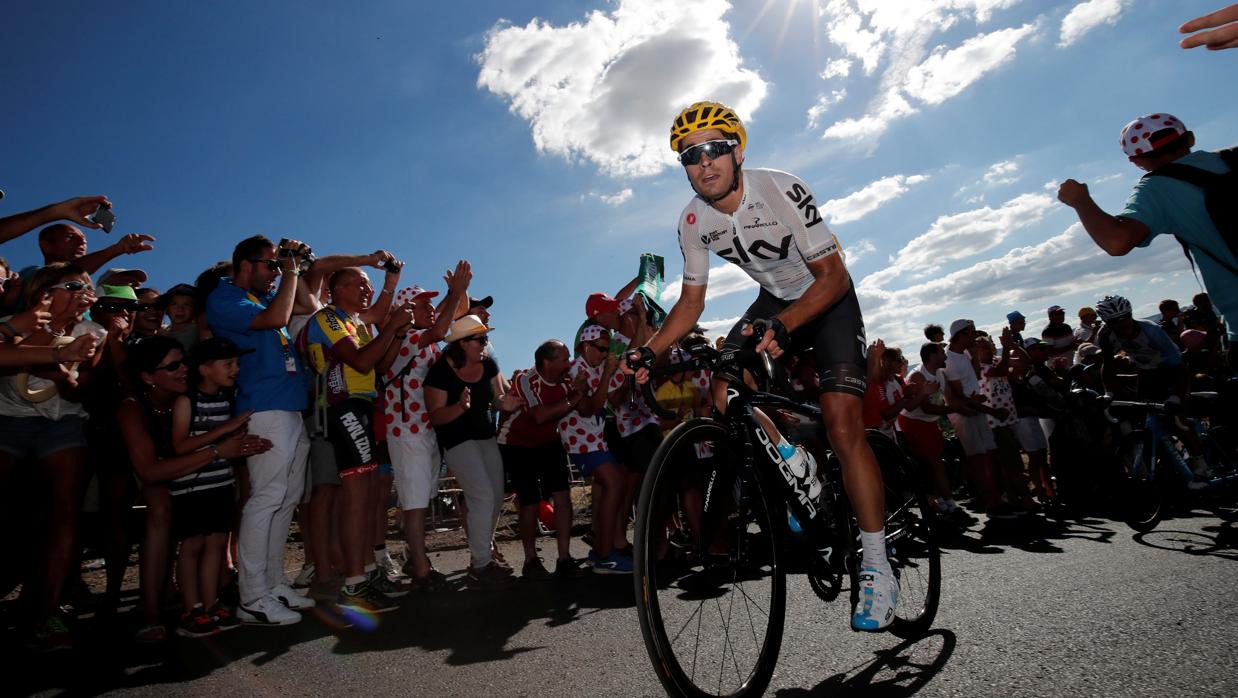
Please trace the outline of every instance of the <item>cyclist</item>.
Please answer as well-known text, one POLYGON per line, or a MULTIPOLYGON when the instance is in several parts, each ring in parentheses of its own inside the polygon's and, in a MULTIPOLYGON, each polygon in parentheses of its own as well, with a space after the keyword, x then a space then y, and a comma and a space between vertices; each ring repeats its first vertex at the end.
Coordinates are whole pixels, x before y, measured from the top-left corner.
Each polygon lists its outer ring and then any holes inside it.
MULTIPOLYGON (((892 621, 899 586, 887 560, 884 539, 884 495, 880 470, 866 439, 862 418, 862 399, 866 389, 866 337, 854 286, 843 261, 838 242, 825 223, 813 194, 804 182, 789 173, 766 169, 742 169, 747 138, 742 122, 730 107, 709 101, 691 104, 674 119, 669 140, 696 194, 679 218, 679 240, 684 259, 682 292, 660 330, 639 350, 645 360, 667 351, 674 342, 690 332, 704 310, 710 251, 739 266, 761 286, 760 294, 728 334, 723 348, 738 348, 751 333, 753 320, 768 320, 770 329, 757 339, 756 349, 777 358, 794 345, 801 348, 813 347, 820 380, 820 403, 829 439, 842 464, 845 484, 861 529, 863 553, 860 600, 852 616, 853 629, 881 631, 892 621)), ((714 383, 716 406, 725 408, 725 384, 714 383)), ((636 371, 637 381, 647 381, 647 370, 636 371)))
MULTIPOLYGON (((1107 392, 1114 392, 1118 380, 1116 363, 1113 359, 1118 351, 1124 351, 1138 371, 1138 392, 1141 400, 1180 401, 1188 394, 1190 377, 1181 354, 1171 339, 1157 324, 1150 321, 1133 319, 1131 303, 1123 296, 1105 296, 1096 306, 1097 313, 1105 323, 1097 335, 1097 346, 1101 349, 1102 376, 1107 392)), ((1163 420, 1166 427, 1173 430, 1187 448, 1196 479, 1189 484, 1193 488, 1202 488, 1211 475, 1203 455, 1198 436, 1192 428, 1179 428, 1174 419, 1163 420)))

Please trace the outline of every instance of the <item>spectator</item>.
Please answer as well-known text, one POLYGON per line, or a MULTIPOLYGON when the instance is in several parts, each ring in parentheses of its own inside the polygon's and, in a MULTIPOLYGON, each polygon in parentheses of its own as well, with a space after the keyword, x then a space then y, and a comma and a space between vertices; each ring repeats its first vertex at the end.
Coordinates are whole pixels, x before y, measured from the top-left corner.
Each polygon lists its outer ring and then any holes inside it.
POLYGON ((396 480, 396 486, 408 553, 403 572, 412 580, 412 591, 446 591, 446 576, 433 568, 426 552, 425 523, 431 497, 436 490, 442 459, 425 398, 424 385, 429 370, 442 355, 439 344, 451 326, 454 310, 465 296, 472 277, 470 264, 462 260, 445 278, 448 293, 437 313, 431 303, 437 292, 426 291, 416 286, 401 290, 395 297, 396 306, 412 305, 413 313, 412 327, 398 343, 393 343, 384 362, 387 366, 383 374, 385 388, 385 427, 396 480))
MULTIPOLYGON (((70 648, 72 639, 60 609, 62 593, 72 565, 77 558, 76 537, 86 453, 84 426, 86 412, 79 400, 101 355, 97 355, 74 369, 60 364, 0 377, 0 474, 8 481, 23 460, 37 460, 51 488, 50 525, 38 583, 22 587, 37 618, 32 642, 39 651, 70 648)), ((77 337, 90 334, 101 340, 105 331, 100 325, 82 318, 95 300, 89 277, 82 268, 70 263, 58 262, 44 267, 32 276, 26 302, 34 307, 42 303, 45 295, 49 296, 47 324, 26 334, 21 345, 33 347, 62 345, 61 337, 77 337)))
POLYGON ((1026 328, 1026 318, 1019 310, 1009 312, 1006 316, 1012 339, 1017 343, 1021 344, 1023 340, 1022 333, 1026 328))
POLYGON ((1009 376, 1015 345, 1010 332, 1007 328, 1002 334, 1000 340, 1002 347, 1000 354, 989 337, 976 340, 973 352, 980 366, 980 385, 990 407, 996 408, 996 413, 987 415, 988 424, 993 433, 996 446, 994 457, 1000 492, 1009 504, 1024 512, 1035 508, 1035 504, 1030 498, 1027 479, 1024 473, 1021 449, 1014 427, 1018 422, 1009 376))
POLYGON ((1121 256, 1138 247, 1147 247, 1157 235, 1172 234, 1188 250, 1193 266, 1197 266, 1209 293, 1234 336, 1238 323, 1238 257, 1209 214, 1202 187, 1175 177, 1174 173, 1192 172, 1203 177, 1230 172, 1232 167, 1217 152, 1193 151, 1195 137, 1178 118, 1162 112, 1136 118, 1121 130, 1121 145, 1131 164, 1153 175, 1143 177, 1134 188, 1123 210, 1115 216, 1104 212, 1090 196, 1087 186, 1072 179, 1065 180, 1059 188, 1058 198, 1076 211, 1085 229, 1097 245, 1110 255, 1121 256))
POLYGON ((1079 309, 1078 316, 1081 324, 1073 330, 1074 342, 1076 347, 1085 343, 1094 343, 1096 335, 1100 328, 1095 310, 1087 305, 1079 309))
POLYGON ((160 293, 154 288, 148 287, 137 289, 135 293, 138 301, 130 337, 132 342, 160 334, 163 329, 163 307, 160 293))
POLYGON ((584 392, 572 384, 568 375, 571 366, 570 351, 561 341, 547 340, 535 350, 533 367, 520 373, 512 383, 512 390, 522 402, 520 409, 503 415, 497 439, 505 468, 516 494, 519 507, 520 534, 525 557, 521 576, 535 580, 549 579, 550 575, 541 561, 536 546, 539 504, 543 499, 551 501, 554 511, 558 554, 554 576, 563 579, 579 577, 584 571, 570 553, 570 539, 573 514, 567 458, 556 426, 585 400, 584 392))
POLYGON ((989 517, 1006 518, 1010 512, 1001 505, 993 478, 993 457, 996 446, 992 432, 985 416, 1006 416, 1004 410, 987 405, 979 384, 978 376, 972 362, 966 352, 974 346, 976 333, 972 320, 960 319, 951 323, 944 373, 946 378, 946 402, 954 409, 948 416, 965 453, 972 483, 989 517))
POLYGON ((170 323, 159 332, 177 340, 187 352, 192 353, 198 341, 199 324, 198 319, 197 290, 189 284, 177 284, 157 298, 156 303, 167 317, 170 323))
POLYGON ((1214 351, 1221 349, 1225 325, 1217 315, 1207 292, 1196 293, 1192 298, 1192 305, 1181 317, 1183 329, 1197 329, 1206 332, 1208 348, 1214 351))
POLYGON ((465 314, 477 315, 481 320, 483 324, 488 324, 490 319, 489 309, 493 304, 493 300, 492 296, 487 296, 483 298, 475 298, 470 296, 468 299, 468 307, 465 314))
POLYGON ((283 574, 284 547, 289 525, 303 489, 309 444, 300 412, 308 407, 305 376, 286 328, 292 311, 299 271, 297 256, 304 246, 298 241, 288 240, 279 247, 288 253, 277 257, 276 245, 261 235, 240 241, 232 255, 233 279, 223 279, 207 300, 207 318, 213 334, 229 339, 242 348, 256 351, 240 358, 236 410, 253 411, 248 430, 272 442, 270 450, 246 458, 251 492, 243 507, 238 541, 240 602, 238 616, 248 624, 285 625, 299 622, 301 616, 292 610, 313 607, 313 601, 293 592, 283 574), (275 293, 276 276, 281 280, 275 293))
POLYGON ((448 345, 441 359, 432 366, 425 380, 426 405, 446 462, 460 484, 468 504, 468 538, 471 562, 468 572, 468 582, 471 588, 482 590, 498 590, 510 588, 515 582, 503 568, 493 562, 491 551, 492 537, 504 497, 503 465, 495 437, 494 423, 489 418, 490 406, 496 402, 502 411, 513 411, 519 407, 518 397, 508 392, 508 387, 496 364, 484 352, 490 329, 476 315, 466 315, 453 323, 444 339, 448 345))
POLYGON ((111 203, 105 196, 81 196, 54 204, 50 204, 37 209, 0 218, 0 244, 16 238, 40 226, 60 220, 67 220, 89 229, 100 229, 104 226, 94 222, 90 217, 101 205, 111 208, 111 203))
POLYGON ((940 343, 944 341, 944 329, 941 325, 935 324, 927 324, 923 331, 926 338, 929 342, 940 343))
POLYGON ((910 454, 921 463, 927 465, 931 484, 939 511, 965 523, 973 520, 960 509, 955 501, 942 457, 945 445, 939 422, 941 416, 950 414, 954 409, 944 403, 944 389, 947 383, 944 371, 946 356, 942 344, 928 341, 920 347, 921 366, 909 377, 907 390, 914 398, 899 415, 898 424, 905 437, 910 454))
MULTIPOLYGON (((357 267, 346 267, 333 273, 327 283, 333 302, 316 312, 305 328, 308 359, 314 371, 323 377, 319 383, 326 391, 317 398, 326 404, 326 435, 334 450, 340 480, 339 533, 345 564, 345 580, 340 596, 340 605, 358 612, 379 613, 397 608, 391 598, 408 593, 380 574, 373 556, 372 538, 375 483, 378 465, 373 419, 376 396, 375 368, 397 337, 402 336, 413 322, 410 306, 395 308, 376 336, 360 316, 369 306, 374 294, 366 273, 357 267)), ((330 535, 323 531, 316 531, 316 536, 330 535)))
POLYGON ((1166 299, 1161 301, 1158 307, 1161 316, 1158 324, 1163 331, 1181 347, 1178 337, 1182 330, 1181 310, 1177 301, 1173 299, 1166 299))
POLYGON ((864 427, 871 429, 877 429, 892 439, 897 439, 895 426, 898 415, 905 409, 917 402, 918 396, 905 394, 904 386, 897 378, 897 373, 903 362, 902 352, 895 348, 886 348, 879 338, 868 349, 868 385, 864 398, 864 427))
POLYGON ((148 276, 144 271, 137 269, 109 268, 99 276, 97 285, 125 285, 137 289, 148 281, 148 276))
MULTIPOLYGON (((608 401, 614 413, 613 427, 608 421, 607 443, 611 450, 625 467, 624 497, 620 512, 630 511, 644 473, 661 441, 660 423, 639 392, 624 373, 617 371, 612 377, 609 389, 608 401)), ((646 320, 646 310, 643 301, 634 298, 628 309, 620 301, 620 331, 616 332, 612 346, 613 352, 618 344, 620 354, 630 346, 643 346, 652 332, 646 320)), ((615 549, 621 554, 631 556, 626 521, 621 521, 615 528, 615 549)))
MULTIPOLYGON (((156 239, 149 235, 132 233, 122 236, 116 243, 97 252, 87 254, 87 238, 78 227, 64 223, 55 223, 44 228, 39 234, 39 246, 44 258, 44 265, 60 262, 72 262, 91 275, 108 262, 122 255, 135 254, 153 249, 152 242, 156 239)), ((32 267, 22 271, 24 277, 33 272, 36 268, 32 267)))
POLYGON ((1034 494, 1043 502, 1057 499, 1056 485, 1052 473, 1057 464, 1073 454, 1053 453, 1050 448, 1058 417, 1063 414, 1067 406, 1063 394, 1066 387, 1065 382, 1048 366, 1049 348, 1046 342, 1029 336, 1023 343, 1024 358, 1012 382, 1016 408, 1020 418, 1017 429, 1021 447, 1028 456, 1034 494), (1051 454, 1055 460, 1052 468, 1049 459, 1051 454))
POLYGON ((1074 356, 1074 330, 1065 321, 1065 311, 1060 305, 1052 305, 1047 311, 1049 323, 1042 329, 1041 338, 1049 345, 1050 357, 1050 367, 1057 369, 1066 369, 1073 364, 1074 356))

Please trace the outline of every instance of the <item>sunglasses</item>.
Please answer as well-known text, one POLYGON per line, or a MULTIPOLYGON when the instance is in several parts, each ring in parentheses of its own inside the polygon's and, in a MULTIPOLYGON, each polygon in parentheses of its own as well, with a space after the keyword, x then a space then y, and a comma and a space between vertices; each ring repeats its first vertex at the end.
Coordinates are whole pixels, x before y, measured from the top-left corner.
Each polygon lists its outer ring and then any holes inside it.
POLYGON ((157 366, 155 370, 159 371, 174 372, 181 368, 181 367, 187 363, 183 360, 176 360, 164 365, 157 366))
POLYGON ((130 303, 124 303, 102 302, 95 305, 93 309, 94 313, 106 313, 111 314, 125 312, 133 312, 139 308, 138 304, 130 303))
POLYGON ((586 343, 586 346, 590 347, 602 352, 608 352, 610 347, 609 343, 586 343))
POLYGON ((475 335, 460 340, 463 342, 476 342, 481 344, 485 344, 488 340, 488 335, 475 335))
POLYGON ((140 303, 133 307, 139 312, 156 311, 162 311, 162 307, 156 303, 140 303))
POLYGON ((732 153, 739 144, 738 140, 711 140, 687 148, 679 153, 679 161, 685 166, 699 164, 703 157, 708 157, 712 160, 725 155, 732 153))
POLYGON ((67 281, 60 284, 51 286, 50 289, 63 289, 75 293, 87 290, 93 290, 92 286, 80 281, 67 281))
POLYGON ((252 258, 245 260, 253 264, 265 265, 269 271, 276 272, 280 270, 280 264, 278 260, 273 259, 252 258))

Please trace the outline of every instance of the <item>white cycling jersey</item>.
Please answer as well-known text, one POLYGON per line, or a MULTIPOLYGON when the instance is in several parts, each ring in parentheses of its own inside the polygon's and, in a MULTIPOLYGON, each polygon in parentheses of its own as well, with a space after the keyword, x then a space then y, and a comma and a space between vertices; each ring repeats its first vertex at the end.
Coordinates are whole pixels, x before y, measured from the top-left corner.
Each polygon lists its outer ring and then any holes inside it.
POLYGON ((698 195, 685 208, 679 221, 679 241, 684 260, 683 285, 703 285, 707 283, 710 251, 739 266, 766 291, 783 300, 797 300, 813 282, 813 276, 806 263, 840 252, 840 245, 822 218, 817 201, 805 183, 790 173, 767 169, 745 169, 740 171, 743 178, 743 197, 734 215, 721 213, 698 195))

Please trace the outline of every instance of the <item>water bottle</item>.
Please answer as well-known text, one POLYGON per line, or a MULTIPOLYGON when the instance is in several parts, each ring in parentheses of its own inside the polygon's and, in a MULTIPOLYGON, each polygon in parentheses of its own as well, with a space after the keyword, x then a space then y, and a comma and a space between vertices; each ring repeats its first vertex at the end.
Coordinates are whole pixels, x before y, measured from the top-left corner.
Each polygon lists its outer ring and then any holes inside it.
POLYGON ((794 476, 802 482, 806 482, 809 487, 809 497, 815 501, 819 499, 822 488, 821 483, 816 474, 816 460, 804 447, 792 444, 780 435, 776 448, 794 476))

